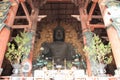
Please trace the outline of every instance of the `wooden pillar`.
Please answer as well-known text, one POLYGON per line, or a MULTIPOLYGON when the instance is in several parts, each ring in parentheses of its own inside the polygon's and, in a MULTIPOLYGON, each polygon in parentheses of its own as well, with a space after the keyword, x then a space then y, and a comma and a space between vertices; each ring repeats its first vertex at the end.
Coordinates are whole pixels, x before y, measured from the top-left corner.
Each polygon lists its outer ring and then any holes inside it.
POLYGON ((33 44, 32 49, 30 55, 30 59, 32 62, 33 54, 33 49, 34 51, 33 47, 34 49, 35 38, 37 26, 37 22, 40 21, 41 21, 41 19, 46 17, 46 15, 40 15, 39 17, 39 9, 35 8, 35 10, 34 14, 31 15, 32 19, 31 17, 32 21, 32 26, 31 30, 34 34, 32 41, 32 46, 33 44))
MULTIPOLYGON (((105 3, 103 3, 108 1, 106 0, 104 0, 104 2, 101 0, 99 0, 99 4, 100 8, 103 18, 104 22, 106 27, 109 27, 107 30, 108 37, 111 44, 112 49, 114 58, 116 63, 117 68, 119 68, 120 70, 120 37, 119 39, 118 34, 114 27, 110 24, 112 24, 111 18, 109 13, 108 8, 105 7, 105 3)), ((118 13, 115 14, 119 14, 120 12, 118 13)), ((114 5, 114 4, 113 3, 113 5, 114 5)))
POLYGON ((30 53, 30 58, 29 58, 32 63, 33 52, 34 48, 33 50, 34 46, 35 38, 37 26, 37 22, 39 11, 39 9, 35 8, 35 12, 31 15, 31 19, 32 23, 31 30, 32 31, 34 35, 33 34, 32 45, 32 49, 30 53))
POLYGON ((9 39, 10 34, 10 30, 6 29, 8 28, 3 28, 1 32, 0 30, 0 68, 2 65, 2 61, 3 63, 4 56, 6 49, 7 44, 9 39))
MULTIPOLYGON (((9 39, 10 35, 10 30, 4 27, 0 32, 0 66, 1 68, 4 56, 6 49, 9 39)), ((15 3, 10 9, 7 19, 5 23, 10 27, 13 25, 14 19, 18 8, 18 4, 13 0, 10 0, 14 3, 15 3)))
POLYGON ((107 32, 109 40, 110 41, 113 53, 116 64, 117 68, 120 69, 120 39, 118 38, 118 34, 115 29, 111 26, 108 30, 107 28, 107 32))
MULTIPOLYGON (((88 32, 87 21, 87 15, 84 10, 84 8, 81 8, 79 9, 81 22, 82 29, 82 33, 86 32, 87 30, 88 32)), ((87 67, 87 72, 88 76, 91 76, 92 75, 91 71, 91 67, 88 55, 86 55, 86 59, 87 67)), ((83 36, 84 46, 86 43, 86 38, 83 34, 83 36)))

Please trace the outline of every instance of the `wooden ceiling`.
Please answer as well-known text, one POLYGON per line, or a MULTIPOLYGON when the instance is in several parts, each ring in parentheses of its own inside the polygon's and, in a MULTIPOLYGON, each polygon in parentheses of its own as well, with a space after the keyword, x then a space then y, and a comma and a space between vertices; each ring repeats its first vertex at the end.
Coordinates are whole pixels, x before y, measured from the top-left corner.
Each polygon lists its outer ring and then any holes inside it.
MULTIPOLYGON (((71 17, 71 15, 80 15, 79 8, 79 7, 83 7, 85 8, 88 15, 88 20, 90 25, 95 28, 94 31, 97 32, 99 31, 100 33, 98 34, 104 34, 106 35, 105 29, 104 31, 103 28, 104 25, 100 10, 98 4, 94 3, 96 2, 93 2, 97 0, 90 1, 92 0, 27 0, 27 3, 26 4, 28 8, 28 11, 32 12, 30 11, 35 8, 35 7, 39 8, 39 15, 47 15, 47 17, 42 19, 40 22, 38 21, 38 26, 39 24, 40 23, 49 23, 54 21, 61 22, 61 21, 66 22, 71 24, 75 23, 73 24, 78 24, 75 26, 81 27, 81 21, 79 21, 75 18, 71 17), (98 31, 95 31, 97 27, 98 28, 100 28, 96 30, 98 31), (32 9, 30 9, 31 7, 32 9)), ((21 8, 18 12, 20 14, 24 13, 22 11, 21 13, 21 8)), ((23 22, 25 22, 24 20, 23 22)))
POLYGON ((39 14, 42 15, 47 15, 47 17, 44 21, 44 22, 57 21, 71 22, 75 22, 77 20, 73 18, 72 19, 71 15, 79 15, 79 11, 77 6, 74 5, 76 4, 69 2, 61 2, 63 1, 59 2, 54 1, 56 2, 49 1, 51 2, 48 2, 39 8, 39 14))
POLYGON ((59 20, 71 22, 73 22, 76 20, 70 16, 73 15, 77 15, 81 14, 79 12, 79 7, 83 7, 87 9, 87 13, 90 15, 89 17, 89 18, 92 17, 95 19, 91 20, 91 23, 97 23, 102 21, 101 17, 102 19, 102 17, 100 13, 100 11, 98 5, 97 5, 92 2, 97 0, 90 1, 92 0, 27 0, 28 4, 29 3, 32 8, 34 7, 32 6, 39 8, 39 15, 47 15, 47 19, 43 21, 45 22, 56 20, 58 21, 59 20), (91 16, 93 13, 94 15, 95 16, 91 16))
MULTIPOLYGON (((27 0, 27 4, 30 4, 26 6, 28 7, 28 10, 30 10, 30 6, 31 7, 33 11, 35 7, 39 8, 39 15, 47 15, 47 17, 41 21, 42 23, 45 22, 47 23, 51 21, 58 21, 71 22, 69 23, 75 22, 78 20, 70 16, 73 15, 80 15, 79 8, 79 7, 83 7, 88 11, 86 11, 88 15, 88 21, 90 21, 90 23, 95 24, 91 26, 101 27, 100 26, 104 27, 102 26, 104 25, 95 25, 98 23, 103 23, 102 18, 98 5, 92 1, 96 1, 97 0, 90 1, 92 0, 27 0)), ((19 11, 20 15, 22 13, 21 10, 19 11)))

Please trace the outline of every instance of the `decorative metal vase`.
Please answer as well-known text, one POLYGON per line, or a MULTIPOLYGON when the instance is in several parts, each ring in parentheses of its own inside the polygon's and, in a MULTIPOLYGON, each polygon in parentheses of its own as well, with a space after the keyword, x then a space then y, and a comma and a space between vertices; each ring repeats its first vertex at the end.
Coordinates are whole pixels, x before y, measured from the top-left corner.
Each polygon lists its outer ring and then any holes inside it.
POLYGON ((12 70, 13 74, 11 76, 11 80, 20 80, 22 75, 21 72, 21 65, 17 63, 12 65, 13 67, 13 72, 12 70))
POLYGON ((13 74, 17 74, 21 72, 20 71, 21 65, 17 63, 12 65, 13 67, 13 74))
POLYGON ((115 76, 116 77, 120 77, 120 69, 119 68, 114 71, 115 73, 114 77, 115 76))
POLYGON ((105 77, 107 75, 105 74, 106 72, 105 68, 106 64, 100 63, 99 63, 98 72, 98 76, 99 76, 105 77))

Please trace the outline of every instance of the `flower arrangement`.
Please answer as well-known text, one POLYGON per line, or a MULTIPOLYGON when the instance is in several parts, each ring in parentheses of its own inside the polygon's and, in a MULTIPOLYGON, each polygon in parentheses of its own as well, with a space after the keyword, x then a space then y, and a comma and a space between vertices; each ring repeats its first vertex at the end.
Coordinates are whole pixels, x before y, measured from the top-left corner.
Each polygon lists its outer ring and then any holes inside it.
POLYGON ((91 60, 94 62, 108 64, 110 64, 112 60, 112 56, 111 55, 109 56, 106 55, 111 53, 111 47, 109 42, 107 45, 104 45, 104 44, 99 37, 99 35, 98 37, 95 33, 92 38, 92 41, 90 46, 88 46, 86 45, 83 50, 87 53, 89 54, 87 55, 89 55, 91 60))
POLYGON ((9 42, 8 44, 8 48, 5 56, 6 56, 11 63, 12 64, 18 63, 19 65, 24 59, 28 58, 29 52, 30 54, 31 46, 32 40, 31 42, 32 38, 32 34, 29 32, 22 32, 16 36, 13 40, 14 40, 14 43, 9 42))

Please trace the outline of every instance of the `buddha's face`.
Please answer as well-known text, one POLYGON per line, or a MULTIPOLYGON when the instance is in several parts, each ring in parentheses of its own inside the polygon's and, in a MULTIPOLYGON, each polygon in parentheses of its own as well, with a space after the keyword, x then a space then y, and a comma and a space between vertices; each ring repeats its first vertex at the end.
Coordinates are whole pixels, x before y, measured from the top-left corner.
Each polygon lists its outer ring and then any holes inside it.
POLYGON ((64 41, 64 31, 60 29, 58 29, 54 31, 54 41, 64 41))
POLYGON ((63 34, 61 30, 57 30, 59 31, 56 31, 55 37, 58 41, 63 39, 63 34))

